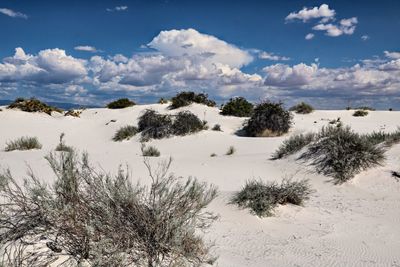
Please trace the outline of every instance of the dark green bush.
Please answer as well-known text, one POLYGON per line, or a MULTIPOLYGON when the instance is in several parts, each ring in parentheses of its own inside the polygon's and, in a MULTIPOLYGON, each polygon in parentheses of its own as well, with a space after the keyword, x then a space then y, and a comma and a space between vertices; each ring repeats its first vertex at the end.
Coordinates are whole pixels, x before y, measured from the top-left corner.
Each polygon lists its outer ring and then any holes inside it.
POLYGON ((48 105, 34 98, 28 99, 20 98, 18 98, 6 108, 10 109, 14 109, 14 108, 22 110, 20 111, 31 112, 43 112, 51 116, 51 112, 56 112, 61 113, 62 111, 61 109, 51 106, 48 105))
POLYGON ((353 114, 353 116, 357 117, 361 117, 366 116, 368 115, 368 111, 364 110, 356 110, 353 114))
POLYGON ((239 117, 250 117, 253 111, 253 104, 247 101, 245 98, 241 97, 237 97, 235 98, 231 98, 228 103, 227 103, 223 106, 221 114, 224 115, 234 116, 239 117))
POLYGON ((138 129, 141 133, 144 139, 149 139, 151 138, 156 139, 160 139, 171 136, 173 133, 173 123, 172 119, 170 115, 166 115, 160 114, 154 110, 148 109, 139 117, 138 125, 138 129))
POLYGON ((357 108, 354 109, 359 110, 364 110, 375 111, 375 109, 371 107, 367 106, 361 106, 357 108))
POLYGON ((289 109, 291 111, 293 111, 299 114, 308 114, 314 111, 314 108, 310 105, 306 103, 302 102, 294 106, 289 109))
POLYGON ((181 92, 171 99, 171 104, 169 108, 174 109, 190 105, 190 104, 195 103, 203 104, 212 107, 213 107, 217 104, 212 100, 209 100, 207 94, 202 94, 204 93, 197 94, 193 92, 181 92))
POLYGON ((174 135, 179 135, 181 136, 193 133, 198 132, 204 129, 204 124, 202 120, 201 120, 195 115, 189 111, 182 111, 177 114, 176 113, 175 119, 173 123, 172 129, 174 135))
POLYGON ((243 129, 247 136, 256 137, 274 136, 278 136, 288 132, 292 123, 292 114, 288 111, 283 108, 283 103, 279 102, 277 103, 266 101, 256 106, 252 115, 248 121, 243 129))
POLYGON ((127 98, 121 98, 117 100, 112 102, 108 103, 106 107, 110 109, 120 109, 133 106, 137 104, 136 103, 132 101, 127 98))
POLYGON ((243 189, 235 194, 231 200, 231 203, 237 205, 241 208, 248 208, 259 217, 272 216, 275 208, 279 205, 291 204, 296 205, 302 205, 304 201, 309 199, 309 196, 313 191, 310 186, 308 180, 294 181, 285 178, 280 185, 275 182, 265 183, 260 180, 252 180, 247 182, 243 189))
POLYGON ((11 141, 6 143, 5 151, 10 152, 8 151, 19 150, 23 150, 40 149, 43 147, 42 146, 36 137, 22 137, 15 140, 16 141, 11 141))
POLYGON ((132 137, 136 135, 138 133, 138 129, 137 127, 128 125, 129 126, 124 126, 119 129, 118 130, 115 134, 113 138, 114 141, 122 141, 127 139, 128 140, 132 137))

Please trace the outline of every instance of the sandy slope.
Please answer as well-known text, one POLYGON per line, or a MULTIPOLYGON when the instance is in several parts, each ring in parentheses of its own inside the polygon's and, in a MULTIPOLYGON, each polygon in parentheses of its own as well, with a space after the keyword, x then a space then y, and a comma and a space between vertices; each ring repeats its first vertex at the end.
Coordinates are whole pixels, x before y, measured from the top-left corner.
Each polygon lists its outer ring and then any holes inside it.
MULTIPOLYGON (((336 187, 326 177, 313 173, 311 169, 294 161, 294 157, 277 161, 268 160, 271 154, 287 136, 272 138, 253 138, 239 137, 234 134, 241 126, 245 119, 220 116, 217 109, 193 104, 188 109, 209 122, 210 127, 219 122, 223 132, 206 131, 190 136, 151 141, 161 152, 162 158, 173 157, 172 171, 179 176, 193 176, 219 186, 220 196, 212 203, 210 208, 220 214, 220 218, 207 234, 207 238, 216 241, 215 253, 219 255, 218 266, 400 266, 400 184, 390 174, 390 170, 400 170, 400 144, 387 151, 387 160, 383 166, 359 174, 352 181, 336 187), (240 189, 247 179, 280 180, 285 176, 293 176, 297 178, 309 178, 316 192, 304 207, 288 206, 279 207, 275 217, 261 219, 228 203, 233 192, 240 189), (232 144, 238 152, 231 156, 223 155, 232 144), (210 153, 217 153, 218 157, 211 158, 210 153)), ((43 145, 42 150, 28 151, 0 152, 0 164, 2 168, 9 167, 16 177, 25 177, 27 164, 31 166, 37 175, 48 180, 53 176, 43 157, 57 145, 60 133, 65 132, 67 144, 89 152, 92 163, 114 173, 120 164, 129 164, 133 178, 148 182, 146 171, 142 162, 138 138, 118 143, 111 141, 112 136, 121 125, 136 124, 136 117, 146 108, 153 108, 161 112, 170 112, 165 105, 146 105, 119 110, 97 109, 86 109, 80 118, 64 117, 59 115, 33 114, 3 109, 0 113, 0 148, 4 148, 6 142, 20 136, 37 136, 43 145)), ((318 130, 330 120, 340 117, 343 122, 359 132, 370 132, 374 130, 394 131, 400 123, 400 112, 378 111, 371 112, 367 117, 351 117, 352 111, 317 111, 308 115, 295 115, 294 126, 289 134, 318 130)))

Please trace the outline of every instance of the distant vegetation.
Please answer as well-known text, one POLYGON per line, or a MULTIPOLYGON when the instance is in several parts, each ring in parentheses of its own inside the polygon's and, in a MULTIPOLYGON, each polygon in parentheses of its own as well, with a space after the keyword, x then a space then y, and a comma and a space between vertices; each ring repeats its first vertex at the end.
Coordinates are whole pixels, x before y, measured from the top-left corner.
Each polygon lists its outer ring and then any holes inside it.
POLYGON ((357 108, 354 109, 359 110, 364 110, 375 111, 375 109, 371 107, 367 106, 361 106, 357 108))
POLYGON ((310 105, 306 103, 302 102, 294 106, 289 109, 291 111, 293 111, 299 114, 308 114, 314 111, 314 108, 310 105))
POLYGON ((128 125, 129 126, 124 126, 118 129, 113 138, 114 141, 119 141, 128 140, 132 137, 136 135, 138 132, 138 128, 134 126, 128 125))
POLYGON ((261 103, 256 106, 252 115, 248 121, 243 129, 247 136, 256 137, 279 136, 288 132, 292 123, 292 114, 288 111, 283 108, 283 103, 279 102, 278 103, 266 101, 261 103))
POLYGON ((176 109, 182 107, 187 106, 193 103, 203 104, 212 107, 216 106, 216 105, 215 101, 208 99, 208 95, 203 93, 197 94, 193 92, 181 92, 171 99, 170 109, 176 109))
POLYGON ((27 99, 22 98, 18 98, 6 108, 11 109, 18 109, 22 111, 29 112, 42 112, 51 115, 51 112, 56 112, 61 113, 62 111, 61 109, 51 106, 48 105, 35 98, 27 99))
POLYGON ((368 115, 368 111, 366 110, 356 110, 353 114, 353 116, 357 117, 361 117, 366 116, 368 115))
POLYGON ((136 105, 136 103, 132 101, 127 98, 122 98, 115 101, 109 103, 106 107, 110 109, 121 109, 129 107, 136 105))
POLYGON ((321 129, 319 133, 313 134, 313 133, 297 135, 291 137, 284 142, 273 155, 273 159, 279 159, 295 153, 305 147, 307 149, 297 158, 309 163, 316 168, 317 172, 334 178, 335 183, 342 183, 347 181, 360 172, 371 167, 381 164, 384 159, 384 153, 387 147, 400 142, 400 130, 392 133, 376 132, 362 135, 354 132, 348 127, 327 126, 321 129))
POLYGON ((168 103, 168 99, 162 98, 160 98, 158 102, 158 104, 167 104, 168 103))
POLYGON ((237 205, 242 208, 248 208, 258 216, 260 217, 273 216, 274 209, 279 205, 291 204, 296 205, 302 205, 304 201, 308 200, 310 195, 313 191, 310 186, 308 180, 294 181, 285 178, 280 185, 275 182, 266 183, 260 180, 252 180, 248 181, 242 190, 236 193, 231 200, 231 203, 237 205))
POLYGON ((141 149, 143 157, 159 157, 161 154, 159 150, 156 147, 152 146, 146 146, 143 142, 142 144, 141 149))
POLYGON ((21 137, 13 141, 11 141, 6 143, 5 151, 10 152, 8 151, 21 150, 25 150, 40 149, 43 147, 42 146, 36 137, 21 137))
POLYGON ((82 110, 74 110, 73 109, 66 111, 64 114, 64 116, 70 116, 79 118, 82 113, 82 110))
POLYGON ((205 122, 201 120, 195 115, 189 111, 182 111, 176 114, 177 115, 162 114, 150 109, 148 109, 139 117, 138 128, 141 133, 144 140, 153 139, 160 139, 174 135, 178 135, 181 136, 198 132, 205 129, 207 127, 205 122))
POLYGON ((40 179, 31 173, 21 187, 9 170, 0 173, 1 216, 0 231, 0 251, 10 251, 1 255, 0 266, 50 266, 62 257, 63 265, 70 266, 199 266, 212 262, 216 259, 210 254, 210 246, 201 235, 218 217, 206 209, 217 195, 216 188, 191 178, 182 180, 169 173, 170 161, 161 162, 157 168, 153 168, 146 157, 144 163, 149 173, 150 184, 145 186, 139 183, 132 184, 128 171, 120 169, 113 177, 103 171, 96 171, 90 164, 87 154, 78 155, 73 150, 71 153, 49 154, 46 158, 54 173, 54 179, 40 179), (44 181, 55 180, 51 185, 44 181))
POLYGON ((215 124, 212 128, 211 130, 216 131, 222 131, 220 124, 215 124))
POLYGON ((245 98, 241 97, 235 97, 237 98, 232 98, 224 105, 223 105, 221 113, 222 115, 226 115, 240 117, 249 117, 252 115, 253 109, 253 104, 247 101, 245 98))

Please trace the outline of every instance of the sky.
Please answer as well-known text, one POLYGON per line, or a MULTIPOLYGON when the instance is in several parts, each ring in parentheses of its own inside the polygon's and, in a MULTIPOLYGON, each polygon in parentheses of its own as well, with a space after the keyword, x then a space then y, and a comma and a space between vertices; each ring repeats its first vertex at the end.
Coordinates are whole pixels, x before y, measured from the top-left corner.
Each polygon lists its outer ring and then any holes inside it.
POLYGON ((367 1, 308 1, 286 0, 267 1, 255 0, 240 1, 140 0, 79 1, 71 0, 34 1, 24 0, 0 0, 0 99, 13 99, 17 97, 36 97, 45 101, 100 105, 121 97, 128 97, 140 103, 154 102, 161 97, 170 97, 181 91, 188 90, 207 93, 210 97, 220 102, 236 96, 243 96, 254 102, 265 100, 282 101, 288 106, 303 100, 319 108, 334 109, 348 106, 367 105, 381 109, 400 108, 400 0, 367 1))

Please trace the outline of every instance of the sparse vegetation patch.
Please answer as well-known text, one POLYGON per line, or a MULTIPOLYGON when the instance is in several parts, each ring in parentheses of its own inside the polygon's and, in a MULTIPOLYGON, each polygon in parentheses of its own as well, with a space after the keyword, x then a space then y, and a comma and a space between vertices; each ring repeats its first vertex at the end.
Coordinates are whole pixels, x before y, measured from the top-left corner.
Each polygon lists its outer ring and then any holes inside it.
POLYGON ((120 109, 130 107, 136 105, 136 103, 132 101, 127 98, 121 98, 117 100, 112 102, 108 103, 106 107, 110 109, 120 109))
POLYGON ((223 105, 221 113, 222 115, 226 115, 240 117, 250 117, 253 111, 253 104, 247 101, 245 98, 241 97, 237 97, 235 98, 231 98, 227 104, 223 105))
POLYGON ((113 138, 114 141, 119 141, 128 140, 134 136, 138 133, 138 128, 134 126, 128 125, 129 126, 124 126, 119 129, 118 130, 115 134, 113 138))
POLYGON ((42 146, 36 137, 21 137, 17 139, 16 140, 7 142, 6 144, 5 151, 10 152, 8 151, 21 150, 25 150, 40 149, 43 147, 42 146))
POLYGON ((368 111, 366 110, 356 110, 353 114, 353 116, 358 117, 363 117, 368 115, 368 111))
POLYGON ((241 208, 248 208, 255 214, 260 217, 271 216, 274 214, 274 209, 279 205, 291 204, 296 205, 303 205, 304 201, 308 200, 310 195, 313 191, 310 186, 308 180, 293 181, 290 179, 284 179, 281 184, 274 182, 266 183, 260 180, 251 180, 247 182, 243 189, 236 193, 231 200, 231 203, 237 205, 241 208))
POLYGON ((302 102, 294 106, 289 109, 291 111, 293 111, 299 114, 308 114, 314 111, 314 108, 310 105, 304 102, 302 102))
POLYGON ((203 93, 197 94, 193 92, 182 92, 180 93, 179 93, 174 97, 171 100, 170 109, 174 109, 182 107, 187 106, 193 103, 203 104, 208 106, 213 107, 216 105, 215 101, 208 99, 208 95, 203 93))
POLYGON ((55 112, 61 113, 62 111, 61 109, 51 106, 47 105, 47 104, 42 102, 39 100, 34 98, 28 99, 20 98, 18 98, 6 108, 11 109, 18 109, 22 111, 29 112, 41 112, 45 113, 49 115, 54 111, 55 112))

